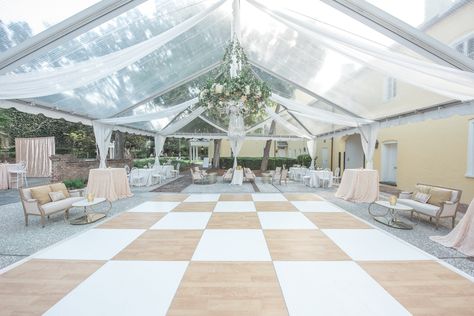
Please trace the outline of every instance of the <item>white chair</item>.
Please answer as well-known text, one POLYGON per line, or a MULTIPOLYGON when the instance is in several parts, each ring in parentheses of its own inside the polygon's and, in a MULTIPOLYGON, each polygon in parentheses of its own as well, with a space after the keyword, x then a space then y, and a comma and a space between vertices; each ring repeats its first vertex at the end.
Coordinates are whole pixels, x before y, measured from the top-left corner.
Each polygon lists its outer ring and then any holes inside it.
POLYGON ((332 173, 329 171, 325 172, 321 172, 319 176, 319 178, 320 184, 322 188, 329 187, 330 182, 332 177, 332 173))
POLYGON ((155 184, 161 184, 164 177, 163 176, 157 169, 154 173, 153 172, 151 176, 152 178, 152 182, 153 186, 155 184))
POLYGON ((20 186, 20 180, 21 182, 21 187, 26 186, 24 185, 28 186, 27 177, 26 178, 27 170, 26 161, 21 161, 16 165, 12 165, 14 166, 9 167, 8 171, 9 175, 10 187, 13 187, 12 182, 13 179, 17 180, 16 181, 16 188, 18 189, 20 186))
POLYGON ((333 178, 332 178, 334 183, 340 183, 341 178, 340 173, 340 168, 338 167, 337 166, 334 172, 333 178))
POLYGON ((145 175, 142 173, 140 173, 140 170, 136 168, 132 168, 131 172, 130 173, 130 184, 133 186, 144 186, 145 184, 145 175))
POLYGON ((306 186, 311 186, 311 176, 309 171, 308 170, 302 178, 303 180, 303 184, 306 186))
POLYGON ((171 170, 171 175, 174 177, 178 177, 180 172, 179 169, 180 171, 180 163, 179 163, 175 166, 177 167, 173 170, 171 170))

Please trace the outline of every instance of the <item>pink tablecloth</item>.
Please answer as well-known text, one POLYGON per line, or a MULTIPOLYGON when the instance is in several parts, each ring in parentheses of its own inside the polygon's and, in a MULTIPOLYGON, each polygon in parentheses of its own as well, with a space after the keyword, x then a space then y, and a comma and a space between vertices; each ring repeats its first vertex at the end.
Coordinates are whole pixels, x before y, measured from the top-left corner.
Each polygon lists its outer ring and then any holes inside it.
POLYGON ((470 204, 464 216, 458 224, 448 235, 444 236, 433 236, 429 238, 434 241, 439 243, 444 246, 453 248, 468 256, 474 256, 474 198, 470 204))
POLYGON ((109 168, 105 169, 90 169, 87 189, 87 193, 93 193, 97 197, 101 197, 105 198, 110 201, 115 201, 115 200, 129 197, 133 196, 130 189, 128 181, 126 172, 124 168, 109 168))
POLYGON ((379 193, 379 178, 377 170, 361 169, 346 169, 343 175, 338 189, 335 195, 336 197, 355 202, 366 202, 371 203, 378 199, 379 193))
POLYGON ((8 172, 9 168, 14 168, 17 166, 19 166, 19 164, 11 164, 1 163, 0 166, 0 190, 7 189, 9 189, 9 176, 8 172))

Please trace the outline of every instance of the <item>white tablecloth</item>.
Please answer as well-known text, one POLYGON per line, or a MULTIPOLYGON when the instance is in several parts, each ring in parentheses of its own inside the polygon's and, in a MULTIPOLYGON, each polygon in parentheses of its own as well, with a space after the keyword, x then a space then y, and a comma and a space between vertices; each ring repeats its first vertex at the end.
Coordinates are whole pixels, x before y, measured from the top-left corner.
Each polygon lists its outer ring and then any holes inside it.
POLYGON ((335 195, 336 197, 355 202, 364 202, 371 203, 378 199, 379 193, 379 179, 377 170, 365 169, 346 169, 343 175, 338 189, 335 195))
POLYGON ((332 174, 332 172, 327 170, 311 170, 309 171, 310 181, 310 186, 313 187, 320 187, 320 179, 325 177, 329 178, 329 182, 328 187, 332 187, 333 183, 332 174))
POLYGON ((239 169, 241 170, 234 170, 233 175, 232 181, 231 184, 234 185, 242 185, 243 181, 243 169, 239 169))
POLYGON ((20 166, 20 164, 9 164, 1 163, 0 166, 0 190, 7 189, 9 188, 9 176, 10 178, 8 171, 10 169, 16 168, 20 166))

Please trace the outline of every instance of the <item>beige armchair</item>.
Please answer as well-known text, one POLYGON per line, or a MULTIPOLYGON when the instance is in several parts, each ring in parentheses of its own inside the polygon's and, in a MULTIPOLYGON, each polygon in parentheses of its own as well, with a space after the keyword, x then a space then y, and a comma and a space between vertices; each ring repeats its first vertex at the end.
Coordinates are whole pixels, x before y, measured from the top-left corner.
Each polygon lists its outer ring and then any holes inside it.
POLYGON ((41 216, 41 224, 44 228, 46 216, 48 219, 50 215, 64 211, 67 218, 70 207, 71 208, 73 203, 83 199, 83 190, 67 190, 63 183, 56 183, 54 184, 28 188, 20 188, 19 191, 25 217, 25 226, 28 226, 28 215, 41 216), (48 192, 60 191, 65 190, 67 194, 66 198, 57 201, 45 200, 40 200, 33 198, 32 190, 36 189, 39 189, 48 192))

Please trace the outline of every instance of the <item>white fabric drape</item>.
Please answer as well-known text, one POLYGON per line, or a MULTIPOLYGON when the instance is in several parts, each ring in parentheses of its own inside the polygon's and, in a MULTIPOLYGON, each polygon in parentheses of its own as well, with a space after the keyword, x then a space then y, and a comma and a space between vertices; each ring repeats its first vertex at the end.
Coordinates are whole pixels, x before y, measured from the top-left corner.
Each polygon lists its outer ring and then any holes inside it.
POLYGON ((235 36, 238 41, 241 42, 241 34, 240 15, 240 0, 233 0, 233 4, 232 8, 233 12, 232 31, 233 36, 235 36))
POLYGON ((366 161, 366 169, 373 169, 373 158, 375 150, 375 145, 377 138, 379 127, 378 122, 373 124, 363 125, 358 127, 361 133, 361 141, 366 161))
POLYGON ((245 138, 243 137, 229 137, 229 140, 232 151, 234 158, 234 159, 233 167, 234 171, 237 166, 237 158, 243 145, 245 138))
POLYGON ((157 119, 171 117, 181 112, 199 102, 198 97, 193 99, 189 100, 178 105, 163 109, 157 112, 121 117, 102 119, 97 121, 107 124, 125 124, 139 122, 155 120, 157 119))
POLYGON ((167 126, 167 127, 160 131, 160 134, 164 135, 168 135, 172 134, 185 126, 202 114, 205 110, 205 108, 203 107, 198 107, 198 108, 194 110, 191 114, 184 118, 179 120, 178 121, 167 126))
POLYGON ((108 148, 112 134, 112 126, 108 125, 95 121, 92 122, 97 147, 98 147, 100 161, 99 168, 101 169, 106 168, 106 160, 108 152, 108 148))
POLYGON ((234 113, 230 113, 229 123, 228 136, 234 158, 233 168, 235 169, 237 166, 237 158, 242 146, 245 139, 245 126, 243 118, 240 114, 234 113))
POLYGON ((308 140, 306 143, 308 151, 308 155, 309 154, 311 158, 311 162, 310 169, 312 170, 316 169, 315 168, 314 164, 315 162, 317 151, 317 140, 315 137, 314 139, 308 140))
POLYGON ((77 88, 108 76, 119 70, 124 68, 134 63, 195 26, 222 5, 227 0, 221 0, 216 3, 205 10, 164 32, 154 37, 140 43, 118 51, 69 66, 59 67, 46 70, 41 70, 18 74, 8 74, 0 76, 0 99, 5 99, 28 98, 50 95, 77 88))
POLYGON ((265 107, 265 110, 268 115, 286 130, 293 133, 297 136, 304 138, 311 139, 311 135, 308 134, 303 131, 299 128, 287 121, 278 114, 274 112, 270 109, 267 107, 265 107))
POLYGON ((155 150, 155 162, 154 167, 156 167, 160 166, 160 164, 159 157, 163 149, 165 141, 166 141, 166 136, 156 134, 154 138, 155 150))
POLYGON ((474 73, 460 70, 417 59, 404 54, 392 51, 378 44, 353 34, 347 31, 341 30, 313 20, 309 21, 302 20, 303 15, 293 16, 280 10, 267 7, 252 0, 248 1, 262 11, 288 26, 309 36, 316 41, 325 46, 362 63, 368 67, 414 85, 448 97, 464 101, 474 99, 474 73))
POLYGON ((32 177, 50 177, 51 175, 52 168, 50 157, 55 154, 55 137, 39 137, 37 138, 15 138, 15 144, 16 162, 24 161, 26 163, 27 171, 27 176, 32 177))
POLYGON ((347 126, 356 127, 361 124, 365 124, 373 122, 373 121, 366 119, 335 113, 316 108, 306 105, 301 104, 293 100, 285 98, 274 93, 273 93, 270 98, 273 101, 278 103, 282 105, 294 114, 301 115, 312 119, 318 121, 334 124, 347 126))

